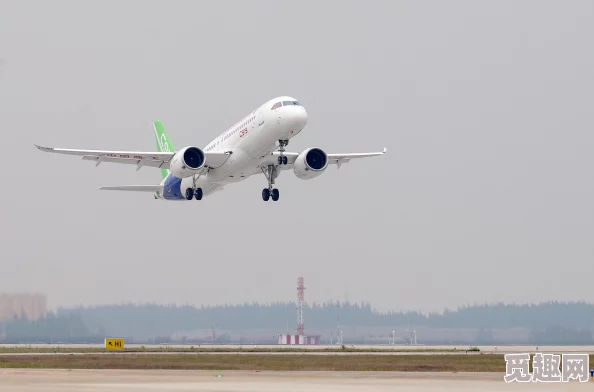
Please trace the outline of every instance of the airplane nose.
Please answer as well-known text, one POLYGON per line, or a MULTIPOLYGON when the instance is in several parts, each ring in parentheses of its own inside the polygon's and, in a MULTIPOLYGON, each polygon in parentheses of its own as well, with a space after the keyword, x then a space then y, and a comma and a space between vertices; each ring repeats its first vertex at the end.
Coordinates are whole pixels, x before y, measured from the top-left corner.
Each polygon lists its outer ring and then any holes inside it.
POLYGON ((300 106, 295 109, 297 109, 295 115, 295 120, 299 126, 299 128, 303 128, 307 123, 308 121, 308 117, 306 109, 302 106, 300 106))
POLYGON ((306 125, 308 121, 308 115, 306 109, 302 106, 296 101, 290 101, 283 105, 283 111, 282 118, 278 124, 283 124, 281 132, 285 132, 288 135, 295 135, 299 133, 306 125))

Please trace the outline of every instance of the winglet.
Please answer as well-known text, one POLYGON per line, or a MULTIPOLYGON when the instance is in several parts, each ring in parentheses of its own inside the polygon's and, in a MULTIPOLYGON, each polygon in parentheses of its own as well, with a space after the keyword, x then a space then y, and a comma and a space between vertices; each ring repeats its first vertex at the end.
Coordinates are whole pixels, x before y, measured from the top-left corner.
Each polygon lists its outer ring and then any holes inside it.
POLYGON ((34 144, 35 147, 42 151, 46 152, 50 152, 54 150, 54 149, 49 147, 45 147, 34 144))
POLYGON ((387 152, 387 148, 385 147, 384 146, 383 153, 385 154, 387 152))

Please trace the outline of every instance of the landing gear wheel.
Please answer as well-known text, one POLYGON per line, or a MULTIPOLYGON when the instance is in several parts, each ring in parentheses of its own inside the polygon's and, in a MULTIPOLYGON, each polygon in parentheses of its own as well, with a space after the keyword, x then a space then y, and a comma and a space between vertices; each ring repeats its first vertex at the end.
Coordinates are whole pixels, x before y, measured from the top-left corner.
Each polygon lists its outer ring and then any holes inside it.
POLYGON ((273 201, 277 201, 279 197, 279 190, 274 188, 275 180, 278 175, 278 170, 277 166, 273 165, 269 165, 266 167, 261 167, 261 169, 268 181, 268 188, 263 189, 262 193, 262 197, 264 201, 268 201, 272 197, 273 201))
POLYGON ((194 194, 194 192, 192 188, 187 188, 185 192, 185 197, 187 200, 191 200, 193 198, 194 194))
POLYGON ((283 165, 287 165, 288 163, 288 158, 287 156, 283 156, 282 159, 283 163, 282 161, 283 165))
POLYGON ((283 164, 283 158, 284 158, 283 156, 279 156, 278 159, 278 163, 279 165, 283 164))
POLYGON ((203 196, 203 192, 202 188, 197 188, 194 193, 195 199, 197 200, 201 200, 203 196))

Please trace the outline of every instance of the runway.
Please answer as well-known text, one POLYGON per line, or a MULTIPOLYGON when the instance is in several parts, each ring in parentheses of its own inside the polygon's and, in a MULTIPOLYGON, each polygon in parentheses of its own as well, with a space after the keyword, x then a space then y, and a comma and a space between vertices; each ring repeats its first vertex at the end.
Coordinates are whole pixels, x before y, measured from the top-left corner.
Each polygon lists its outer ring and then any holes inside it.
POLYGON ((167 371, 147 370, 143 371, 113 370, 52 370, 9 369, 0 371, 0 390, 20 392, 72 392, 76 391, 113 392, 180 391, 239 392, 293 392, 302 391, 315 392, 346 391, 351 392, 366 391, 382 392, 445 391, 472 391, 559 390, 573 391, 586 386, 576 382, 565 383, 561 385, 554 383, 504 383, 503 374, 489 373, 438 373, 374 372, 254 372, 232 371, 167 371))
POLYGON ((284 352, 280 351, 262 352, 236 351, 226 351, 222 352, 212 351, 203 351, 193 352, 187 351, 181 352, 177 351, 147 351, 143 352, 131 351, 111 352, 107 351, 101 352, 46 352, 40 353, 30 352, 0 353, 0 356, 28 356, 32 355, 49 356, 63 355, 68 356, 103 355, 132 355, 136 356, 141 355, 232 355, 248 355, 252 356, 256 355, 269 356, 285 356, 289 355, 294 356, 363 356, 367 355, 382 356, 400 356, 423 355, 458 355, 462 354, 471 355, 480 355, 482 352, 467 352, 463 351, 455 352, 433 352, 419 351, 405 352, 401 351, 383 352, 358 351, 334 352, 326 352, 308 351, 304 350, 296 352, 284 352))

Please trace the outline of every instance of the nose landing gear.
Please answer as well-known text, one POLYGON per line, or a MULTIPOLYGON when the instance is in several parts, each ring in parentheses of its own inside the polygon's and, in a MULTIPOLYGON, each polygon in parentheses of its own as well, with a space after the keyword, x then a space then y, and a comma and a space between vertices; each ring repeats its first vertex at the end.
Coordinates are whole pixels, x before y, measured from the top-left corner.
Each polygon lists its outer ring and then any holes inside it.
POLYGON ((278 164, 281 165, 287 165, 288 163, 288 158, 285 156, 279 156, 278 159, 278 164))
POLYGON ((278 164, 281 165, 287 165, 288 163, 288 158, 282 154, 285 152, 285 148, 288 144, 290 140, 279 140, 279 150, 280 154, 278 158, 278 164))

